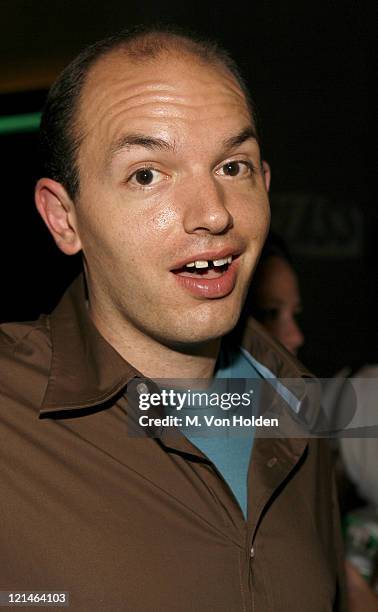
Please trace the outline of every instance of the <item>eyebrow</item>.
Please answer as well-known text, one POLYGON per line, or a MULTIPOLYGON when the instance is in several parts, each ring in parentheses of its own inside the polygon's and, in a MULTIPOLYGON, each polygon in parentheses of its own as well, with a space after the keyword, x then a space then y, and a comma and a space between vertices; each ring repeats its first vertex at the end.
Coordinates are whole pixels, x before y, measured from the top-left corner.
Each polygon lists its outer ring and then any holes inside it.
POLYGON ((161 150, 174 152, 175 148, 175 144, 170 143, 164 139, 148 136, 141 134, 134 133, 132 134, 127 134, 122 136, 111 145, 109 152, 109 156, 110 160, 120 152, 126 149, 126 150, 136 146, 145 148, 151 150, 161 150))
MULTIPOLYGON (((120 152, 135 147, 142 147, 152 151, 162 151, 175 152, 175 143, 171 143, 163 139, 136 133, 131 133, 122 136, 111 145, 108 156, 109 162, 120 152)), ((243 129, 240 133, 234 136, 230 137, 223 141, 223 146, 225 150, 234 148, 242 144, 249 139, 257 140, 257 136, 255 131, 252 126, 243 129)))
MULTIPOLYGON (((261 310, 269 310, 269 309, 282 306, 286 304, 286 301, 279 298, 272 298, 268 300, 266 300, 266 304, 262 305, 264 306, 259 306, 260 311, 261 310)), ((296 308, 302 308, 302 303, 301 301, 297 301, 292 305, 296 308)))
POLYGON ((252 126, 247 126, 249 127, 244 128, 240 133, 227 139, 223 143, 225 150, 234 148, 241 145, 248 140, 251 139, 258 141, 256 132, 252 126))

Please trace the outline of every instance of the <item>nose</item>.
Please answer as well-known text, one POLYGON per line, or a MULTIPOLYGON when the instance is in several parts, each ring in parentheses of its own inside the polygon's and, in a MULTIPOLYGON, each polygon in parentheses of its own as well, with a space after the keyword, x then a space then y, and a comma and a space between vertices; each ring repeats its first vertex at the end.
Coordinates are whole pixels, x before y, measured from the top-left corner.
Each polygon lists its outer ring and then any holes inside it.
POLYGON ((185 200, 186 202, 183 221, 186 232, 191 233, 202 233, 219 234, 226 233, 233 225, 233 219, 227 205, 226 196, 221 186, 211 176, 200 181, 195 187, 191 195, 187 194, 185 200))
POLYGON ((294 318, 292 318, 289 325, 288 325, 285 342, 284 343, 286 347, 289 351, 295 355, 300 347, 304 344, 304 336, 298 324, 294 318))

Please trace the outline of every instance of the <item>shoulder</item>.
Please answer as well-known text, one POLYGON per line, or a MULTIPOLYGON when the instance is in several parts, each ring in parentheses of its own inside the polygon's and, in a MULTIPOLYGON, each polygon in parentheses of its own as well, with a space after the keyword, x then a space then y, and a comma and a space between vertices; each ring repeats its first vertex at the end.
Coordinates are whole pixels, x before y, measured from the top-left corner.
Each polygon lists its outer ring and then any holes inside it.
POLYGON ((15 346, 19 341, 23 341, 32 334, 36 332, 39 332, 46 335, 49 327, 48 319, 48 315, 41 315, 38 319, 33 321, 9 322, 0 324, 0 349, 6 346, 15 346))
POLYGON ((42 315, 38 320, 29 322, 19 322, 5 323, 0 325, 0 359, 19 361, 24 361, 33 356, 37 359, 46 349, 51 352, 51 345, 49 329, 49 320, 46 315, 42 315))
POLYGON ((52 352, 48 317, 43 314, 37 321, 27 322, 7 323, 0 325, 0 407, 2 414, 5 406, 9 406, 15 403, 21 404, 26 403, 38 404, 45 391, 51 362, 52 352))

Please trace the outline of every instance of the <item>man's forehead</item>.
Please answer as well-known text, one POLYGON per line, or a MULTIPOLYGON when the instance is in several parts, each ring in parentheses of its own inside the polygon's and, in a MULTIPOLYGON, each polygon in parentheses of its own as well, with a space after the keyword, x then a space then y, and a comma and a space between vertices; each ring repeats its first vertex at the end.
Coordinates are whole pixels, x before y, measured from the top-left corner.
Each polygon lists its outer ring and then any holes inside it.
POLYGON ((163 54, 147 61, 136 60, 124 52, 117 50, 100 59, 90 70, 83 87, 80 103, 81 119, 84 123, 87 115, 91 113, 96 116, 102 107, 108 107, 108 111, 112 112, 112 106, 116 111, 116 104, 128 101, 130 109, 138 110, 149 101, 144 99, 148 95, 152 102, 170 102, 170 96, 174 96, 185 105, 189 103, 195 106, 197 100, 203 100, 204 94, 209 97, 209 109, 211 109, 212 98, 217 96, 233 105, 236 112, 242 110, 247 111, 253 125, 253 119, 246 96, 236 78, 223 64, 200 61, 196 56, 185 53, 163 54))

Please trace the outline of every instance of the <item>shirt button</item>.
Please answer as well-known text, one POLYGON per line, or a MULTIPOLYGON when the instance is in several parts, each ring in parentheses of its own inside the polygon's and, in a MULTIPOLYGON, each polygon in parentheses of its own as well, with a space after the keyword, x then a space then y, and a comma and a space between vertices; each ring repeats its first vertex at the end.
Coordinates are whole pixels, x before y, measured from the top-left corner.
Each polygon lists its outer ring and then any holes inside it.
POLYGON ((267 463, 267 466, 270 468, 276 465, 277 463, 277 459, 276 457, 272 457, 267 463))
POLYGON ((250 551, 250 557, 252 560, 255 556, 255 553, 254 548, 253 546, 250 551))
POLYGON ((146 393, 150 393, 149 392, 148 386, 144 383, 139 383, 136 388, 137 391, 139 395, 146 393))

